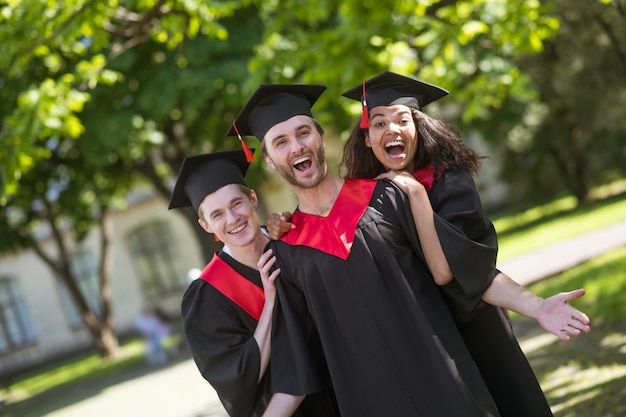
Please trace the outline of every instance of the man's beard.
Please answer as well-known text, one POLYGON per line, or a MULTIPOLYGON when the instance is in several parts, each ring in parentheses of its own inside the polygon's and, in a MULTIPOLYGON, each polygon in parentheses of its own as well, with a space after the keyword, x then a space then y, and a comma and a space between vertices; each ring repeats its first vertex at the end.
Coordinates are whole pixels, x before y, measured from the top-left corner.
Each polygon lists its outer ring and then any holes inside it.
POLYGON ((323 181, 327 174, 327 169, 326 165, 324 148, 320 146, 314 152, 313 158, 311 159, 311 163, 317 166, 315 177, 309 179, 305 182, 297 178, 295 171, 297 169, 291 165, 281 165, 272 160, 276 170, 288 183, 295 187, 302 189, 308 189, 316 187, 318 185, 323 181))

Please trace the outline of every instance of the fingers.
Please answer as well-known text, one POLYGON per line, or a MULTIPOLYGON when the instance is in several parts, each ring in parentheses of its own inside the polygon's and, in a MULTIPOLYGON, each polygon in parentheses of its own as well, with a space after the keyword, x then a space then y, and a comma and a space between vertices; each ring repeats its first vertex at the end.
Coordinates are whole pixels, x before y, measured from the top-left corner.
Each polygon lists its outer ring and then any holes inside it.
POLYGON ((591 330, 590 326, 583 324, 575 318, 573 316, 570 321, 566 325, 560 326, 560 329, 554 332, 551 332, 564 341, 570 341, 572 336, 574 337, 579 336, 583 332, 588 332, 591 330))
POLYGON ((296 227, 294 223, 288 222, 284 221, 286 222, 281 222, 280 226, 280 230, 284 232, 285 233, 292 229, 293 229, 296 227))
POLYGON ((408 176, 412 177, 411 175, 403 171, 394 170, 390 170, 385 172, 378 175, 375 179, 382 179, 384 178, 393 180, 395 178, 399 176, 408 176))
POLYGON ((280 273, 280 268, 276 268, 268 278, 268 280, 270 283, 274 283, 276 279, 280 273))
POLYGON ((578 289, 573 291, 561 293, 557 295, 565 301, 569 301, 580 298, 581 297, 585 294, 585 290, 583 289, 578 289))
POLYGON ((590 319, 589 318, 586 314, 580 311, 575 309, 574 313, 572 315, 575 319, 586 325, 590 323, 590 319))
POLYGON ((286 211, 287 212, 282 212, 280 216, 280 223, 278 224, 279 228, 282 233, 281 234, 285 233, 291 229, 295 229, 296 225, 290 222, 292 215, 290 212, 286 211))
MULTIPOLYGON (((567 303, 569 301, 580 298, 585 294, 585 289, 578 289, 573 291, 561 293, 557 296, 562 297, 563 301, 567 303)), ((584 313, 573 307, 572 307, 572 317, 579 321, 585 325, 589 325, 590 321, 589 317, 584 313)))
POLYGON ((268 249, 266 252, 262 253, 262 254, 257 262, 257 266, 259 270, 261 270, 267 261, 272 255, 273 253, 272 249, 268 249))
POLYGON ((573 316, 569 323, 568 322, 568 326, 577 330, 578 332, 576 335, 580 334, 580 331, 587 333, 591 331, 591 327, 588 325, 589 321, 585 322, 584 322, 573 316))
POLYGON ((276 258, 273 254, 272 248, 268 250, 262 254, 257 263, 257 266, 259 270, 264 286, 266 285, 266 281, 269 283, 273 283, 276 279, 280 272, 280 268, 277 268, 272 271, 272 267, 276 264, 276 258))
POLYGON ((272 213, 268 218, 265 227, 269 235, 272 240, 277 240, 291 229, 295 228, 295 224, 288 222, 291 218, 291 213, 287 212, 280 213, 272 213))
POLYGON ((268 233, 273 240, 277 240, 280 236, 280 232, 281 215, 277 213, 271 213, 266 222, 266 229, 268 233))
POLYGON ((580 335, 581 331, 573 326, 566 326, 566 327, 563 331, 568 333, 574 336, 576 336, 580 335))
POLYGON ((578 310, 574 309, 575 310, 573 314, 572 313, 572 318, 584 325, 587 325, 589 328, 588 324, 590 323, 590 320, 588 316, 584 313, 578 310))
POLYGON ((282 215, 283 217, 283 213, 271 213, 267 220, 267 223, 270 224, 278 224, 281 220, 282 215))
POLYGON ((564 311, 571 317, 572 321, 576 321, 580 323, 582 325, 587 325, 591 322, 589 318, 586 314, 565 302, 564 305, 565 309, 564 311))
POLYGON ((273 255, 272 249, 268 249, 267 251, 262 254, 257 263, 257 266, 260 272, 267 274, 276 261, 276 259, 273 255))
POLYGON ((585 325, 583 329, 578 328, 577 325, 568 325, 562 330, 560 335, 558 335, 561 339, 562 340, 567 341, 571 339, 570 336, 578 336, 581 334, 581 330, 586 332, 590 331, 590 327, 585 325))

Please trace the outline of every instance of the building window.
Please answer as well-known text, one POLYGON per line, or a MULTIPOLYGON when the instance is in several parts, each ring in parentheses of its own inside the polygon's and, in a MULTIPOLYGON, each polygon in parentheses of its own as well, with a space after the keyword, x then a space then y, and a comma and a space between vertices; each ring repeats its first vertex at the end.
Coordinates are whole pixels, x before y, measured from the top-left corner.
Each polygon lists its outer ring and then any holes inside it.
POLYGON ((0 278, 0 355, 15 349, 34 343, 36 340, 36 333, 23 296, 19 285, 15 279, 4 278, 0 278))
MULTIPOLYGON (((95 259, 91 252, 86 250, 77 252, 71 255, 70 262, 70 268, 73 275, 77 279, 77 284, 90 309, 96 316, 100 316, 101 310, 100 295, 98 281, 98 268, 95 259)), ((69 320, 71 327, 82 327, 82 320, 78 309, 66 285, 61 285, 61 300, 69 320)))
POLYGON ((154 222, 137 229, 128 236, 128 242, 133 263, 142 283, 144 294, 149 298, 155 298, 170 291, 178 290, 187 283, 180 272, 182 268, 178 265, 180 257, 175 254, 176 245, 172 245, 173 237, 166 222, 154 222))

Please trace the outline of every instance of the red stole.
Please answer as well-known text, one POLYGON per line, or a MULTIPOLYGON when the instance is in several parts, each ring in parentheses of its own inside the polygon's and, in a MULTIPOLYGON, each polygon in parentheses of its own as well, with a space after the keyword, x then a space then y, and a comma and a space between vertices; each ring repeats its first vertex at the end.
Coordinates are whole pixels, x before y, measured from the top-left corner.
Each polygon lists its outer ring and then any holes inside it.
POLYGON ((348 258, 354 239, 358 222, 364 213, 370 202, 377 181, 365 179, 346 179, 338 196, 328 216, 324 217, 308 214, 295 210, 290 221, 297 226, 279 238, 290 245, 299 245, 311 247, 345 260, 348 258))
POLYGON ((425 187, 426 191, 428 191, 432 188, 435 178, 434 166, 431 164, 418 169, 413 172, 413 176, 425 187))
POLYGON ((264 290, 242 276, 216 254, 203 270, 199 277, 214 287, 232 301, 236 304, 257 321, 259 320, 265 301, 264 290))

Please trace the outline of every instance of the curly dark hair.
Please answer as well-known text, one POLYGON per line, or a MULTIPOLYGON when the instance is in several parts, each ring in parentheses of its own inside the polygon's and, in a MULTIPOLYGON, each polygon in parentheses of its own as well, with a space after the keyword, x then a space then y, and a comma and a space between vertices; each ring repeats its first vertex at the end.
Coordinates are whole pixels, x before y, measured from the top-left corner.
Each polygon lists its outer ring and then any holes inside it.
MULTIPOLYGON (((480 155, 463 142, 458 133, 448 124, 438 119, 429 116, 415 108, 411 108, 412 115, 416 128, 418 140, 417 150, 414 159, 414 168, 417 169, 430 164, 434 165, 436 172, 456 168, 465 168, 473 175, 477 173, 480 167, 480 160, 485 158, 484 154, 480 155)), ((371 149, 365 145, 365 137, 367 129, 361 128, 358 122, 353 128, 347 141, 344 146, 340 168, 346 172, 346 178, 373 178, 387 170, 378 160, 371 149)))

